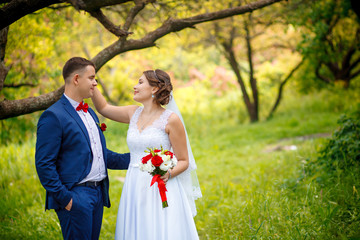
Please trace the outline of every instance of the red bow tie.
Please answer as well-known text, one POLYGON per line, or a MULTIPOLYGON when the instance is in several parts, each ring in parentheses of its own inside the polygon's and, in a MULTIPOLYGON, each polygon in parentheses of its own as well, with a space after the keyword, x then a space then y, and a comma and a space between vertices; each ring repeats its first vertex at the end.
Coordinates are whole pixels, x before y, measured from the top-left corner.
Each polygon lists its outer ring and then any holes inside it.
POLYGON ((86 103, 81 102, 76 109, 76 111, 78 111, 82 110, 86 113, 88 110, 88 104, 86 103))

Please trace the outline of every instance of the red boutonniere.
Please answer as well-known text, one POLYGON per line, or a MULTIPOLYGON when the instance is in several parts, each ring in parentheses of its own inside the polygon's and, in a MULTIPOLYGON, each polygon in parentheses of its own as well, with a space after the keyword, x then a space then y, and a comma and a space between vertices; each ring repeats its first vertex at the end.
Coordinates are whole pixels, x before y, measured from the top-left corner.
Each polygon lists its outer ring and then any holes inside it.
POLYGON ((106 125, 105 123, 100 123, 102 124, 98 123, 97 124, 101 130, 102 132, 106 131, 107 126, 106 125))

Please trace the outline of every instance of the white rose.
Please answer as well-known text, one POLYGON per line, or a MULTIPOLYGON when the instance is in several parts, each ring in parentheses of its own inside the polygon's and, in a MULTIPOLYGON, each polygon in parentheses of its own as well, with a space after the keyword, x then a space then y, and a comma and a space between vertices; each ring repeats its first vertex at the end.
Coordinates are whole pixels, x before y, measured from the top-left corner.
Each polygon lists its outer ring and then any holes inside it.
POLYGON ((141 164, 140 166, 140 170, 142 171, 145 171, 150 173, 154 171, 155 169, 155 168, 152 164, 150 160, 145 164, 141 164))
POLYGON ((172 161, 170 161, 170 158, 168 161, 164 161, 160 166, 160 169, 164 171, 168 171, 172 166, 172 161))
POLYGON ((145 171, 144 167, 145 169, 145 164, 141 164, 143 163, 139 164, 139 168, 141 171, 145 171))
POLYGON ((170 156, 168 155, 163 154, 159 154, 160 157, 162 158, 163 162, 169 161, 170 160, 170 156))

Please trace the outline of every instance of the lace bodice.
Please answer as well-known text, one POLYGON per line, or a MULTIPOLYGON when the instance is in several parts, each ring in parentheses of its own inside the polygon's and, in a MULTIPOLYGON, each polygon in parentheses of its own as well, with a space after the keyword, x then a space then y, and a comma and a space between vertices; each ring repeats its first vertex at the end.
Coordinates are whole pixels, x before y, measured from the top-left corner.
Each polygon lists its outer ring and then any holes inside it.
POLYGON ((168 134, 164 131, 167 124, 169 116, 173 113, 169 110, 166 110, 161 114, 159 118, 155 120, 152 124, 140 132, 137 125, 138 120, 140 115, 143 110, 143 107, 138 107, 132 117, 130 121, 129 128, 127 134, 127 142, 130 152, 131 159, 130 162, 130 167, 135 167, 141 162, 141 158, 147 154, 144 152, 148 147, 153 148, 160 148, 161 146, 165 149, 170 150, 171 146, 168 134))

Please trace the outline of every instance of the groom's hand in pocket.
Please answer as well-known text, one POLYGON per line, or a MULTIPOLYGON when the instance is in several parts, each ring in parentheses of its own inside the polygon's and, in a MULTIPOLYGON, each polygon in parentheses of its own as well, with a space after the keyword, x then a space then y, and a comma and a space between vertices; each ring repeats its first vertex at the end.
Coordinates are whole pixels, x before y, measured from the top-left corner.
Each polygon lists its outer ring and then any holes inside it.
POLYGON ((70 211, 72 207, 72 199, 71 199, 67 206, 64 208, 68 211, 70 211))

